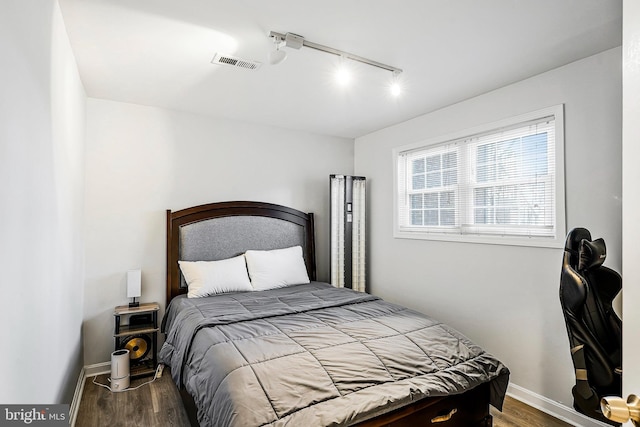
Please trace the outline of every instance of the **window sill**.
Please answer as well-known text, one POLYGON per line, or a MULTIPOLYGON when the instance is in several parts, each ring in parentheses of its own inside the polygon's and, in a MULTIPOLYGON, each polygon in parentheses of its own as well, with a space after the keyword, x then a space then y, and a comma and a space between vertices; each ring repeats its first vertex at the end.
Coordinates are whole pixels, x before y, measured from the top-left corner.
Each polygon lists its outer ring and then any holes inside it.
POLYGON ((394 230, 393 237, 399 239, 407 239, 455 242, 465 243, 484 244, 512 246, 538 247, 547 248, 564 248, 564 236, 560 237, 537 237, 515 236, 498 236, 484 235, 462 234, 454 234, 430 232, 410 231, 406 231, 394 230))

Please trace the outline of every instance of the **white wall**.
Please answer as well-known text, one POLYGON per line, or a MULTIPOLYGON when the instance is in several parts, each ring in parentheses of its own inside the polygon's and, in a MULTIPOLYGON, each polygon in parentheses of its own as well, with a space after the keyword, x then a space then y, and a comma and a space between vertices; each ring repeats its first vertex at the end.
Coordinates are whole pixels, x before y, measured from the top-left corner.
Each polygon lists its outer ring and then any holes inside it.
POLYGON ((57 1, 27 0, 8 0, 2 2, 0 17, 0 56, 3 62, 0 72, 0 193, 1 208, 0 235, 0 261, 3 273, 0 312, 2 351, 0 358, 0 402, 29 404, 70 403, 83 360, 83 352, 81 331, 83 295, 83 206, 84 104, 86 99, 66 33, 57 1))
POLYGON ((566 208, 568 230, 579 225, 590 229, 595 237, 604 237, 608 248, 607 265, 619 271, 621 264, 621 51, 617 48, 597 55, 357 139, 355 149, 355 174, 369 177, 369 233, 370 239, 369 274, 372 291, 386 299, 415 308, 448 323, 497 356, 512 370, 511 382, 568 407, 572 406, 571 388, 574 382, 568 339, 558 296, 562 249, 553 249, 395 239, 392 235, 393 201, 392 148, 473 127, 561 103, 565 104, 566 208))
POLYGON ((624 199, 623 220, 623 343, 623 391, 622 395, 625 399, 630 394, 640 395, 640 367, 637 362, 640 349, 637 330, 640 326, 640 310, 638 306, 640 299, 640 248, 637 243, 640 238, 640 224, 638 220, 640 213, 640 169, 638 165, 640 161, 640 105, 640 27, 640 2, 633 0, 625 0, 623 4, 623 131, 623 195, 624 199))
POLYGON ((315 214, 316 226, 316 251, 319 279, 328 279, 328 199, 329 177, 331 173, 351 174, 353 170, 353 140, 318 135, 176 112, 162 109, 94 99, 88 99, 87 106, 86 201, 86 275, 84 326, 86 364, 105 362, 113 350, 113 306, 126 303, 125 281, 126 271, 135 268, 142 268, 142 301, 159 301, 164 308, 165 298, 165 259, 166 209, 176 210, 210 202, 234 200, 251 200, 277 203, 315 214))

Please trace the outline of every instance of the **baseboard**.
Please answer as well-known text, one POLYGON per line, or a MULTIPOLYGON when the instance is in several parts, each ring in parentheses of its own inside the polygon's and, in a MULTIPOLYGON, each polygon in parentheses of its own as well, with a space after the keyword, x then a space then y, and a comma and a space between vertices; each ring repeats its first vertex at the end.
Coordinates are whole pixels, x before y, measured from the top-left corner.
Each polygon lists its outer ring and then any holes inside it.
POLYGON ((588 417, 578 412, 571 407, 568 407, 538 394, 510 382, 507 391, 507 395, 552 416, 575 426, 582 427, 611 427, 610 425, 588 417))
POLYGON ((89 377, 103 374, 110 373, 111 369, 111 362, 97 363, 99 364, 88 365, 84 367, 86 373, 85 377, 89 377))
POLYGON ((85 371, 85 367, 82 367, 79 376, 71 403, 70 408, 70 415, 69 413, 70 421, 70 426, 73 427, 75 426, 78 410, 84 387, 85 379, 86 378, 85 371))
POLYGON ((111 362, 105 362, 97 364, 84 366, 81 370, 76 386, 73 398, 70 407, 70 412, 69 416, 70 422, 70 427, 74 427, 75 425, 81 398, 83 393, 85 381, 87 377, 89 377, 106 373, 109 373, 111 369, 111 362))

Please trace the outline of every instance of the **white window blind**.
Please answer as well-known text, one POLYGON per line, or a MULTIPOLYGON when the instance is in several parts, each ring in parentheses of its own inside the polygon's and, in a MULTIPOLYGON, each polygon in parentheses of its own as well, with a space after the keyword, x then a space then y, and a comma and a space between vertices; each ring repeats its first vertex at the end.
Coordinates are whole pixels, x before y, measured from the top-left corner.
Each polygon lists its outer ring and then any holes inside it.
POLYGON ((477 237, 502 240, 496 243, 511 243, 516 238, 535 239, 542 241, 557 241, 560 234, 564 238, 564 185, 562 165, 557 157, 558 145, 562 148, 562 136, 558 137, 558 129, 562 129, 562 108, 556 108, 501 122, 499 127, 488 126, 467 135, 434 143, 413 145, 396 151, 396 237, 413 237, 461 240, 472 240, 477 237))

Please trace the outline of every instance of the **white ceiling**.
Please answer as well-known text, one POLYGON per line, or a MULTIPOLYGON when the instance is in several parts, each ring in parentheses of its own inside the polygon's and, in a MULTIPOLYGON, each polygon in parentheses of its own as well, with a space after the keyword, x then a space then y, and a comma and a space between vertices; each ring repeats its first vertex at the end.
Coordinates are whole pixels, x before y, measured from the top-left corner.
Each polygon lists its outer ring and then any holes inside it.
POLYGON ((326 0, 320 1, 262 0, 59 0, 71 43, 88 96, 166 108, 329 135, 355 137, 401 122, 591 55, 621 45, 622 0, 326 0), (355 62, 356 78, 348 88, 335 85, 331 73, 340 58, 308 48, 288 51, 288 59, 280 65, 269 65, 267 57, 274 44, 267 35, 269 31, 297 33, 312 41, 403 69, 404 94, 394 99, 386 88, 392 73, 355 62), (264 63, 254 71, 209 63, 216 52, 264 63))

